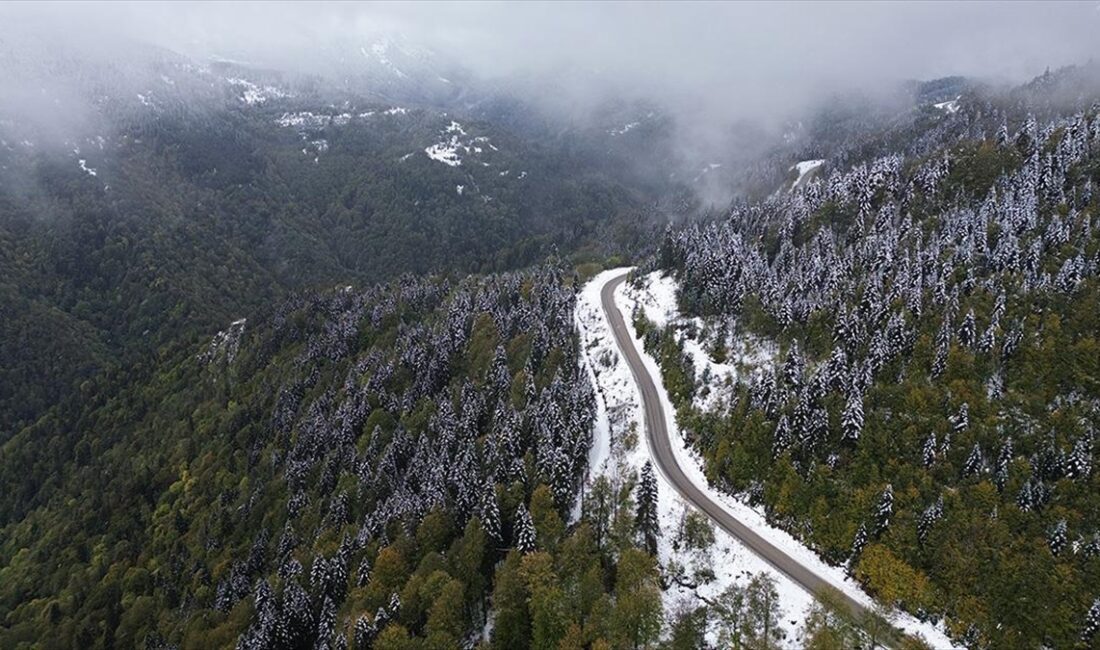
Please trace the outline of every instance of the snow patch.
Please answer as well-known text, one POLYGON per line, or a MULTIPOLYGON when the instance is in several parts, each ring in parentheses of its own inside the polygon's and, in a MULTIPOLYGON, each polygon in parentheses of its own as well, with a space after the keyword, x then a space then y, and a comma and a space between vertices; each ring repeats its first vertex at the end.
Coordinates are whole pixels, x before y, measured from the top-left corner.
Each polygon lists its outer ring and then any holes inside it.
POLYGON ((940 110, 949 115, 955 113, 959 110, 960 106, 959 102, 961 98, 961 94, 953 100, 933 104, 934 108, 940 110))
POLYGON ((274 86, 260 86, 252 82, 242 78, 230 77, 225 80, 230 84, 242 88, 242 93, 239 99, 247 105, 253 105, 262 104, 273 98, 283 98, 292 96, 292 94, 274 86))
MULTIPOLYGON (((484 144, 496 151, 496 147, 493 147, 486 136, 478 136, 470 138, 463 126, 453 119, 440 133, 443 140, 424 149, 426 155, 432 160, 454 167, 462 165, 465 156, 484 153, 484 144)), ((482 166, 489 166, 483 160, 482 166)))
POLYGON ((92 177, 97 176, 97 172, 96 168, 87 167, 85 159, 79 159, 78 163, 81 169, 82 170, 92 177))
POLYGON ((797 171, 799 175, 797 179, 793 182, 790 189, 793 190, 806 184, 810 179, 810 175, 823 166, 826 160, 807 160, 796 163, 788 171, 797 171))
POLYGON ((641 122, 635 121, 626 124, 620 127, 612 129, 608 132, 612 136, 620 136, 625 134, 632 130, 641 125, 641 122))

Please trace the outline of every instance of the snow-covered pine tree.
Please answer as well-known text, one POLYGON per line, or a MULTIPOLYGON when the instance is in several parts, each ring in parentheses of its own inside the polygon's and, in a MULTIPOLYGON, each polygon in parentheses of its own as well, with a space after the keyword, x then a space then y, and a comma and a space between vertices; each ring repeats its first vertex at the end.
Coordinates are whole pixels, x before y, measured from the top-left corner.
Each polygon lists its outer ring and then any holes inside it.
POLYGON ((936 350, 930 373, 933 379, 939 378, 945 372, 948 351, 946 346, 939 346, 936 350))
POLYGON ((655 556, 657 551, 657 538, 660 533, 657 507, 658 495, 658 487, 651 463, 647 461, 642 469, 637 490, 637 526, 647 550, 650 554, 655 556))
POLYGON ((336 624, 336 606, 332 599, 326 595, 323 600, 317 621, 316 638, 314 645, 314 650, 332 650, 336 624))
POLYGON ((772 457, 773 462, 777 458, 790 447, 793 441, 793 435, 788 417, 784 414, 780 418, 775 428, 773 436, 772 457))
POLYGON ((536 549, 536 534, 530 514, 525 505, 521 503, 517 509, 515 519, 514 547, 523 554, 528 554, 532 552, 536 549))
POLYGON ((354 640, 356 648, 366 648, 371 646, 378 631, 373 622, 365 615, 361 615, 356 621, 354 628, 354 640))
POLYGON ((854 565, 868 540, 868 536, 866 526, 861 523, 856 532, 852 545, 851 553, 849 561, 849 566, 854 565))
POLYGON ((1068 540, 1067 533, 1067 520, 1061 519, 1052 525, 1048 531, 1048 542, 1051 552, 1056 556, 1060 554, 1065 548, 1068 540))
POLYGON ((847 356, 842 348, 839 345, 833 348, 827 367, 829 388, 836 390, 841 390, 845 386, 848 368, 847 356))
POLYGON ((1091 647, 1090 645, 1100 632, 1100 596, 1093 601, 1093 602, 1086 616, 1082 630, 1081 639, 1082 644, 1087 647, 1091 647))
POLYGON ((923 446, 922 455, 922 464, 926 469, 931 468, 935 461, 937 448, 937 442, 935 433, 932 431, 926 439, 923 446))
POLYGON ((969 408, 968 403, 964 402, 960 407, 956 415, 950 418, 950 419, 954 433, 959 433, 966 430, 969 426, 969 408))
POLYGON ((801 386, 804 369, 804 362, 802 358, 797 340, 792 342, 786 358, 784 362, 782 371, 784 380, 793 388, 797 388, 801 386))
POLYGON ((1003 491, 1007 484, 1009 467, 1013 457, 1013 446, 1012 437, 1006 438, 998 455, 994 476, 994 482, 999 491, 1003 491))
POLYGON ((963 471, 963 476, 971 476, 978 475, 983 469, 985 462, 983 454, 979 444, 976 442, 973 447, 964 464, 963 471))
POLYGON ((933 525, 942 517, 944 504, 942 495, 937 500, 924 511, 918 522, 917 530, 919 542, 923 545, 926 541, 929 533, 933 525))
POLYGON ((1092 468, 1092 446, 1091 435, 1087 434, 1079 439, 1074 445, 1072 452, 1068 456, 1066 464, 1066 476, 1072 479, 1088 479, 1091 474, 1092 468))
POLYGON ((1022 510, 1026 512, 1033 509, 1035 500, 1033 492, 1032 482, 1029 478, 1022 486, 1017 496, 1016 501, 1018 507, 1022 510))
POLYGON ((885 487, 875 507, 873 535, 877 537, 881 535, 889 526, 893 512, 893 492, 892 485, 888 483, 885 487))
POLYGON ((848 398, 847 403, 842 415, 842 439, 849 441, 858 441, 862 432, 864 424, 863 396, 855 391, 850 391, 848 398))
POLYGON ((975 343, 976 329, 975 315, 972 309, 967 312, 959 329, 958 335, 960 342, 963 346, 970 347, 975 343))
POLYGON ((488 538, 498 545, 502 540, 500 514, 495 491, 495 484, 489 479, 483 487, 481 501, 479 505, 479 514, 482 526, 488 538))

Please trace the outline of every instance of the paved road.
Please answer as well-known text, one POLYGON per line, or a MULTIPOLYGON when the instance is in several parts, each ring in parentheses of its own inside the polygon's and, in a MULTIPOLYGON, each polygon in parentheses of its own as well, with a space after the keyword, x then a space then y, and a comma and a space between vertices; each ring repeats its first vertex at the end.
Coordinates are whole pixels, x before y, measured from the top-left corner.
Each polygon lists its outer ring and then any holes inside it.
MULTIPOLYGON (((626 360, 641 394, 644 408, 646 434, 658 469, 686 500, 707 515, 718 525, 755 553, 813 595, 832 585, 745 525, 694 485, 677 462, 672 449, 663 412, 655 385, 627 331, 623 317, 614 300, 614 291, 628 278, 625 273, 608 281, 601 290, 601 301, 619 348, 626 360)), ((862 618, 867 612, 867 608, 841 592, 840 596, 856 616, 862 618)))

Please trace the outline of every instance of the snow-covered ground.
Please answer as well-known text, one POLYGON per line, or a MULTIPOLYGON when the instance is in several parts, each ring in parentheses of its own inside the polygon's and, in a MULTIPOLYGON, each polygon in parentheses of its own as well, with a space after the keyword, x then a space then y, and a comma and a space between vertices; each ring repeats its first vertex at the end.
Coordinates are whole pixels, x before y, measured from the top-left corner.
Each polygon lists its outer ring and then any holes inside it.
POLYGON ((792 166, 790 170, 797 170, 799 176, 793 183, 791 187, 792 190, 797 188, 808 182, 810 175, 824 165, 825 160, 811 160, 801 161, 792 166))
POLYGON ((947 114, 951 114, 956 113, 959 109, 959 101, 962 96, 958 96, 953 100, 937 103, 933 105, 936 109, 944 111, 947 114))
MULTIPOLYGON (((681 603, 698 604, 716 597, 732 584, 745 586, 754 575, 764 572, 773 578, 779 590, 786 647, 800 647, 803 623, 814 597, 719 528, 714 528, 715 543, 708 549, 690 551, 674 543, 685 512, 691 508, 659 471, 659 514, 662 532, 658 552, 660 564, 671 585, 663 594, 666 614, 676 611, 681 603), (714 578, 699 580, 710 570, 714 578)), ((626 363, 620 355, 600 303, 600 291, 607 280, 630 269, 624 268, 602 272, 585 285, 580 293, 575 318, 581 338, 586 365, 596 385, 599 400, 590 463, 591 476, 606 475, 610 477, 637 470, 650 458, 643 422, 640 395, 626 363), (637 439, 633 448, 627 443, 629 439, 637 439)), ((656 361, 645 352, 632 330, 631 336, 657 386, 675 453, 684 472, 702 489, 744 523, 808 567, 838 589, 860 601, 871 605, 871 600, 840 569, 826 565, 814 553, 785 532, 769 526, 761 513, 731 496, 709 488, 697 453, 683 443, 656 361)), ((624 284, 616 292, 616 303, 628 321, 636 305, 641 306, 649 320, 661 325, 681 319, 676 306, 676 286, 673 280, 655 272, 646 277, 645 289, 637 291, 624 284)), ((935 648, 953 647, 941 630, 902 613, 894 618, 894 624, 912 634, 920 635, 935 648)), ((737 364, 715 369, 736 378, 737 364)), ((707 353, 701 349, 690 352, 704 357, 707 353)))
POLYGON ((448 126, 442 131, 443 140, 424 149, 427 156, 433 160, 451 166, 460 166, 463 162, 463 156, 482 153, 487 145, 494 151, 498 150, 489 143, 489 138, 484 136, 469 137, 462 125, 452 120, 448 126))
POLYGON ((242 88, 241 101, 248 105, 253 105, 265 103, 268 99, 291 97, 292 94, 277 87, 273 86, 261 86, 243 78, 225 78, 229 84, 242 88))

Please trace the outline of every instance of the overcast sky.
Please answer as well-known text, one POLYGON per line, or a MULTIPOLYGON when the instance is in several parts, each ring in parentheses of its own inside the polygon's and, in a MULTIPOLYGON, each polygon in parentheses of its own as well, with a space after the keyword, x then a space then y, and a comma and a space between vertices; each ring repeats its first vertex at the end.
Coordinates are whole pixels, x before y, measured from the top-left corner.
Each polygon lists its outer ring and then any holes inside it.
POLYGON ((307 47, 318 39, 377 30, 401 31, 438 49, 461 53, 470 63, 489 71, 570 62, 636 73, 668 74, 676 72, 709 77, 763 69, 789 76, 831 74, 844 69, 863 74, 940 75, 949 72, 1030 75, 1046 67, 1089 59, 1100 48, 1100 2, 1076 3, 1040 2, 966 3, 691 3, 687 2, 551 3, 270 3, 59 4, 15 6, 17 13, 34 14, 68 28, 120 31, 178 48, 191 44, 217 48, 259 49, 307 47))
POLYGON ((535 74, 548 70, 577 70, 667 99, 709 103, 712 110, 758 113, 844 87, 913 78, 927 79, 960 73, 1019 82, 1047 69, 1100 57, 1100 1, 1084 3, 946 3, 691 3, 687 2, 549 3, 184 3, 57 3, 0 5, 0 23, 8 29, 36 29, 69 42, 78 35, 109 42, 125 35, 201 57, 214 54, 280 67, 309 66, 323 45, 369 38, 372 33, 396 31, 487 76, 535 74))

